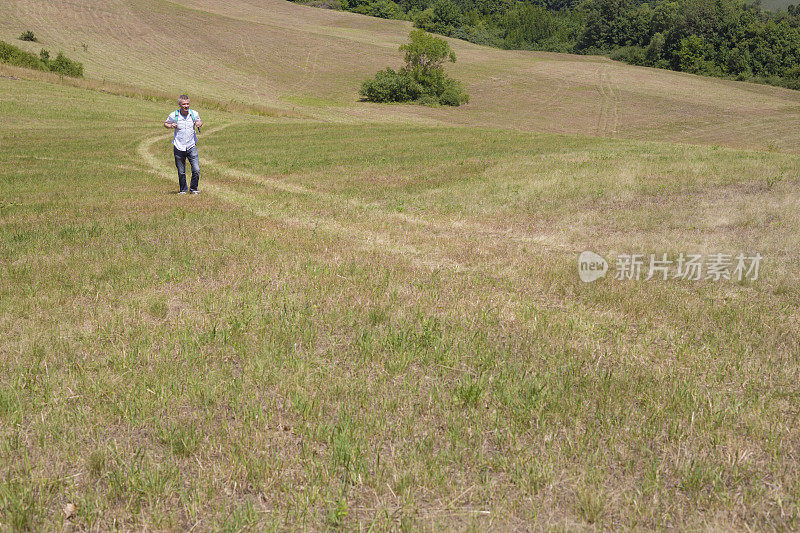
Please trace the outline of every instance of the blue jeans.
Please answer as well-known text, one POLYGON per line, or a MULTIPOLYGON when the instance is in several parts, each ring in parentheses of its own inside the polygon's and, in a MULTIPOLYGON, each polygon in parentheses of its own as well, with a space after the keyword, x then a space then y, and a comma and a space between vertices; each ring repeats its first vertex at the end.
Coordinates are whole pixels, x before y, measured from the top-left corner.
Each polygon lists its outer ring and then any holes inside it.
POLYGON ((191 182, 191 190, 197 190, 199 182, 199 157, 196 145, 185 151, 178 150, 174 145, 173 148, 175 163, 178 173, 180 191, 186 191, 186 169, 185 164, 188 157, 192 173, 191 182))

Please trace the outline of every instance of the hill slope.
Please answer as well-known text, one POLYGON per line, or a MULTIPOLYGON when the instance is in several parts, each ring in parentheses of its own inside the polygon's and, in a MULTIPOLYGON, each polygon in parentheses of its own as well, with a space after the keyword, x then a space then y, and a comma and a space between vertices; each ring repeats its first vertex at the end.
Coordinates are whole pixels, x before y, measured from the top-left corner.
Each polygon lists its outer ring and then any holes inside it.
POLYGON ((179 0, 133 0, 117 3, 95 0, 78 3, 60 0, 44 4, 30 0, 11 0, 0 7, 0 39, 12 41, 25 29, 33 30, 42 43, 19 43, 36 53, 42 46, 65 51, 86 64, 87 76, 174 92, 187 92, 227 101, 237 101, 303 109, 327 120, 414 121, 553 132, 580 133, 797 151, 800 147, 800 134, 794 126, 800 118, 800 93, 776 88, 623 65, 603 58, 492 49, 452 39, 459 61, 450 67, 454 76, 464 81, 473 99, 467 107, 456 109, 430 109, 413 106, 378 106, 358 101, 359 83, 379 69, 400 64, 397 47, 406 40, 411 24, 306 7, 279 0, 179 0))
POLYGON ((788 91, 618 65, 600 58, 500 51, 454 42, 460 58, 454 69, 472 91, 473 103, 455 110, 364 104, 355 97, 359 81, 385 64, 395 64, 409 25, 275 2, 170 3, 153 0, 118 0, 106 3, 5 3, 0 9, 0 38, 13 40, 22 27, 34 29, 46 47, 86 61, 88 76, 146 87, 171 99, 129 98, 81 88, 103 83, 91 80, 59 85, 56 75, 0 67, 0 529, 208 531, 317 530, 461 530, 598 529, 795 530, 800 516, 797 419, 800 288, 796 281, 800 244, 800 155, 630 139, 662 138, 796 149, 797 97, 788 91), (299 110, 279 117, 235 112, 199 101, 203 117, 200 195, 177 195, 170 135, 159 123, 184 89, 193 95, 299 110), (579 280, 576 258, 586 249, 609 259, 609 275, 590 284, 579 280), (761 258, 758 272, 733 266, 746 256, 761 258), (686 257, 703 260, 692 278, 686 257), (537 129, 591 134, 531 133, 537 129))
POLYGON ((798 390, 798 212, 800 156, 592 137, 400 124, 324 124, 207 110, 202 140, 201 195, 177 196, 169 133, 157 127, 165 104, 60 85, 0 77, 0 466, 0 522, 13 530, 257 531, 295 529, 455 530, 608 529, 788 530, 797 524, 796 401, 798 390), (581 250, 620 253, 760 253, 765 257, 759 280, 642 280, 607 279, 589 284, 577 278, 576 259, 581 250), (70 502, 76 517, 61 511, 70 502))

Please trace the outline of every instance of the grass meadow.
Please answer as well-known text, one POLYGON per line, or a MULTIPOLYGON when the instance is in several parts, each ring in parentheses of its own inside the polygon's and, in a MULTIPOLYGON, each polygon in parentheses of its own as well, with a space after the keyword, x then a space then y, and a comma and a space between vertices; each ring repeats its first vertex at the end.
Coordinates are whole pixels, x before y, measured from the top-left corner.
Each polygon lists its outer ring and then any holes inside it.
POLYGON ((175 105, 171 100, 130 98, 56 83, 1 77, 0 90, 0 530, 349 530, 798 529, 798 468, 798 206, 800 159, 793 154, 453 126, 326 123, 288 116, 261 116, 202 108, 200 196, 177 196, 169 135, 160 124, 175 105), (756 281, 579 281, 576 256, 586 249, 601 253, 760 252, 765 258, 756 281))

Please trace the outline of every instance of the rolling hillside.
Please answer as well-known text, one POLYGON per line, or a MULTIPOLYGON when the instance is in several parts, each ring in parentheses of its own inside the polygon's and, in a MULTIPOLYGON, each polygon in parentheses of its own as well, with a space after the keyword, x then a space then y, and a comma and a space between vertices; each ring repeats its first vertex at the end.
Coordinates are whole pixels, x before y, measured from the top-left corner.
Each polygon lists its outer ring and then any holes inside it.
POLYGON ((360 82, 382 68, 401 64, 397 47, 406 40, 411 24, 306 7, 279 0, 182 0, 175 2, 144 0, 71 2, 64 0, 44 3, 27 0, 9 0, 0 7, 0 37, 36 53, 42 46, 62 50, 86 64, 86 76, 178 93, 183 91, 225 101, 240 101, 300 110, 322 119, 338 121, 408 121, 567 133, 582 133, 643 139, 693 142, 794 151, 800 150, 800 134, 795 126, 800 118, 800 93, 776 88, 714 79, 619 64, 604 58, 499 50, 452 40, 459 61, 450 67, 454 76, 464 81, 473 99, 466 108, 433 110, 414 106, 377 106, 357 101, 360 82), (25 29, 32 29, 42 43, 21 43, 14 39, 25 29))
POLYGON ((800 375, 800 154, 798 92, 616 64, 602 58, 495 50, 452 41, 460 60, 450 67, 471 92, 471 103, 456 109, 362 103, 356 95, 360 81, 386 65, 397 65, 410 25, 268 0, 10 1, 0 4, 0 37, 36 53, 42 46, 85 62, 88 80, 62 81, 54 74, 0 66, 0 531, 262 531, 797 530, 800 523, 800 467, 798 463, 800 375), (171 141, 161 122, 184 90, 202 113, 200 195, 178 195, 171 141), (577 262, 583 250, 607 258, 607 277, 584 283, 577 262), (41 43, 16 41, 23 29, 34 30, 41 43), (747 257, 750 270, 733 268, 747 257))

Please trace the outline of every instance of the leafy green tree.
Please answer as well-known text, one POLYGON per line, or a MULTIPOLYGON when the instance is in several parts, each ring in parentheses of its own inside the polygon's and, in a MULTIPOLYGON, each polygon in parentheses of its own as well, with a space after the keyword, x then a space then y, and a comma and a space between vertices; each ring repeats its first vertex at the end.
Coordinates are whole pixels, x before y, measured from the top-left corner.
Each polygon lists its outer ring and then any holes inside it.
POLYGON ((661 60, 663 56, 665 41, 664 35, 661 33, 655 33, 652 37, 645 53, 646 64, 650 66, 656 66, 661 60))
POLYGON ((681 44, 679 49, 675 55, 675 60, 677 63, 677 70, 693 73, 702 74, 716 74, 721 69, 708 59, 714 51, 708 41, 702 37, 696 35, 692 35, 681 40, 681 44))
POLYGON ((649 5, 642 12, 640 21, 639 8, 632 0, 587 0, 581 7, 586 13, 587 18, 585 29, 577 44, 578 50, 610 50, 616 47, 646 44, 649 40, 649 28, 652 15, 649 5))
POLYGON ((726 69, 729 72, 736 75, 746 77, 752 76, 751 61, 750 52, 746 46, 735 46, 730 52, 726 69))
POLYGON ((677 1, 667 1, 657 2, 653 10, 653 15, 651 19, 651 31, 653 34, 658 33, 662 33, 674 26, 680 11, 680 6, 677 1))
POLYGON ((455 54, 448 43, 443 39, 429 34, 423 30, 419 29, 412 31, 409 36, 410 42, 400 46, 399 50, 404 53, 405 70, 410 71, 418 70, 426 73, 436 70, 441 70, 445 61, 455 62, 456 58, 455 54))
POLYGON ((434 20, 437 23, 444 26, 454 27, 460 24, 462 14, 458 6, 450 0, 437 0, 433 6, 434 20))
POLYGON ((714 3, 708 0, 682 0, 681 7, 677 21, 675 23, 682 32, 684 37, 694 35, 705 38, 713 34, 715 18, 715 8, 714 3))
POLYGON ((403 20, 407 18, 405 14, 398 4, 391 0, 373 0, 368 3, 359 5, 351 10, 355 12, 379 18, 403 20))
POLYGON ((526 4, 518 6, 504 15, 502 24, 506 31, 506 48, 524 48, 528 45, 534 45, 550 38, 559 30, 555 15, 542 6, 526 4))
POLYGON ((444 62, 453 62, 457 59, 453 51, 444 39, 427 34, 423 29, 412 30, 409 42, 400 46, 399 50, 404 54, 405 65, 397 72, 389 68, 377 73, 374 78, 363 82, 360 93, 367 101, 384 102, 392 102, 417 101, 423 103, 431 103, 456 106, 467 102, 469 97, 460 84, 446 75, 443 69, 444 62))
POLYGON ((428 8, 421 11, 416 12, 412 18, 415 27, 427 31, 434 31, 435 27, 434 12, 432 8, 428 8))
POLYGON ((415 26, 426 31, 447 35, 451 35, 462 26, 465 18, 463 9, 450 0, 437 0, 414 18, 415 26))

